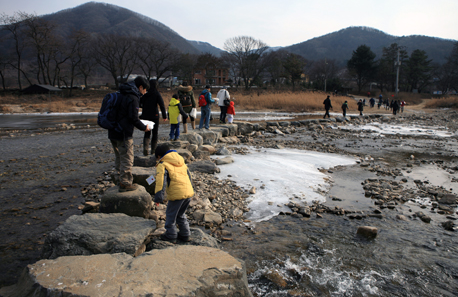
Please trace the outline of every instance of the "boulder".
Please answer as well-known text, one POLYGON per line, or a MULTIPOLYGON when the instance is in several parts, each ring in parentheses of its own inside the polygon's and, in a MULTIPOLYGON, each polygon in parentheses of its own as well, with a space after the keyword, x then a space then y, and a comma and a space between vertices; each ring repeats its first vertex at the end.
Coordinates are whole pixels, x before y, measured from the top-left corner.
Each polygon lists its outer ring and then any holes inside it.
POLYGON ((144 251, 144 244, 146 237, 157 227, 154 221, 136 217, 131 217, 124 214, 109 214, 91 213, 83 215, 74 215, 70 217, 61 225, 49 234, 46 238, 42 253, 42 258, 53 259, 64 256, 103 254, 121 253, 122 252, 132 255, 138 254, 144 251))
POLYGON ((178 149, 176 150, 179 155, 182 156, 185 161, 185 163, 189 163, 191 160, 193 156, 193 155, 190 150, 184 149, 178 149))
POLYGON ((222 136, 221 132, 204 129, 202 129, 197 132, 203 139, 203 144, 207 144, 212 145, 216 143, 217 143, 218 139, 222 137, 222 136))
POLYGON ((238 135, 246 135, 252 133, 254 130, 254 126, 252 123, 246 122, 237 122, 237 131, 238 135))
POLYGON ((186 149, 192 153, 195 153, 193 152, 197 151, 198 147, 198 145, 194 144, 189 144, 186 149))
POLYGON ((118 191, 118 187, 112 187, 106 190, 104 194, 101 199, 100 210, 101 213, 122 213, 126 214, 130 216, 135 216, 139 217, 148 218, 152 205, 152 199, 150 194, 146 191, 145 187, 139 185, 135 191, 121 192, 118 191))
POLYGON ((198 150, 194 152, 193 151, 193 155, 195 158, 196 159, 209 160, 210 158, 210 152, 206 151, 198 150))
POLYGON ((210 127, 210 130, 217 133, 221 133, 221 136, 224 137, 230 136, 230 132, 228 128, 226 126, 220 125, 216 125, 218 126, 214 126, 210 127))
MULTIPOLYGON (((180 135, 181 140, 189 142, 189 144, 193 144, 199 146, 201 146, 203 143, 203 137, 195 132, 191 132, 189 133, 180 135)), ((196 131, 195 129, 194 131, 196 131)))
POLYGON ((151 167, 142 167, 134 166, 132 167, 133 183, 139 184, 140 185, 144 187, 147 192, 151 195, 154 195, 155 191, 155 182, 153 182, 150 186, 146 180, 149 176, 154 175, 156 175, 156 169, 153 164, 153 166, 151 167))
POLYGON ((156 162, 154 155, 152 156, 135 156, 134 159, 134 166, 143 167, 154 167, 156 162))
POLYGON ((209 128, 213 131, 219 131, 216 129, 222 129, 225 131, 221 131, 223 137, 234 136, 238 135, 237 134, 238 126, 235 124, 226 124, 222 125, 218 125, 209 128))
MULTIPOLYGON (((214 248, 219 248, 217 239, 207 234, 198 228, 190 228, 191 233, 189 242, 185 242, 178 240, 176 244, 182 245, 187 245, 204 246, 214 248)), ((146 252, 155 249, 163 249, 175 246, 175 244, 167 241, 164 241, 160 239, 156 239, 151 241, 146 248, 146 252)), ((165 228, 161 233, 161 234, 165 232, 165 228)))
POLYGON ((231 155, 231 152, 224 146, 222 147, 216 151, 216 155, 231 155))
POLYGON ((141 297, 152 296, 252 296, 248 287, 244 263, 221 250, 207 247, 178 245, 171 248, 147 252, 138 257, 133 257, 125 253, 84 256, 61 257, 54 260, 42 260, 26 267, 17 285, 1 289, 0 294, 13 297, 36 296, 133 296, 141 297))
POLYGON ((376 227, 366 226, 359 226, 357 230, 357 235, 359 235, 369 239, 372 239, 376 237, 378 232, 378 230, 376 227))
POLYGON ((227 156, 227 157, 220 159, 216 159, 215 162, 216 160, 216 165, 222 165, 229 164, 234 162, 234 160, 231 156, 227 156))
POLYGON ((222 219, 221 215, 209 209, 200 209, 202 210, 198 210, 194 211, 193 215, 194 219, 198 222, 211 223, 216 224, 218 225, 222 223, 222 219))
POLYGON ((169 147, 171 149, 178 150, 176 149, 186 148, 189 143, 187 140, 183 139, 182 135, 188 135, 186 134, 181 134, 180 136, 180 140, 174 141, 169 141, 165 142, 169 147))
POLYGON ((442 204, 456 204, 457 200, 457 196, 453 194, 446 194, 444 195, 438 199, 438 202, 442 204))
POLYGON ((216 148, 214 146, 210 145, 203 145, 199 147, 200 150, 209 152, 210 154, 211 155, 215 153, 216 152, 216 148))
POLYGON ((221 171, 220 170, 212 161, 208 160, 203 160, 205 161, 200 161, 191 163, 188 167, 191 172, 200 172, 214 174, 214 173, 218 173, 221 171))

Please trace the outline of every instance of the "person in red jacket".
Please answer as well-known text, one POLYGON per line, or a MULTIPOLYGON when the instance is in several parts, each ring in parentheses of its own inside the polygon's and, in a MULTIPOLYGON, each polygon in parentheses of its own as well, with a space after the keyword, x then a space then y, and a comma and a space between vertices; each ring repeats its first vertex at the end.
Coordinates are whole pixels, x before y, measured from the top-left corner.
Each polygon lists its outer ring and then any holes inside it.
POLYGON ((233 119, 235 115, 234 103, 235 102, 231 101, 227 109, 227 116, 228 122, 230 125, 233 121, 233 119))

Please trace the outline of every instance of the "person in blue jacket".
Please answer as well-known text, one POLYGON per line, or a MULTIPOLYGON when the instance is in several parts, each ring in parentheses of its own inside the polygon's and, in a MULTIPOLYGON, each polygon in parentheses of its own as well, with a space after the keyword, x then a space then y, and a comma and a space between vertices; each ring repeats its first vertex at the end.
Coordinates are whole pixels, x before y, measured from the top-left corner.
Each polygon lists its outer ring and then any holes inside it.
POLYGON ((216 100, 212 99, 212 98, 210 90, 211 89, 209 85, 206 85, 205 89, 201 92, 201 95, 204 95, 207 103, 205 106, 201 106, 201 116, 200 120, 199 129, 203 128, 205 123, 205 129, 209 129, 210 120, 211 112, 211 104, 216 102, 214 101, 216 100))

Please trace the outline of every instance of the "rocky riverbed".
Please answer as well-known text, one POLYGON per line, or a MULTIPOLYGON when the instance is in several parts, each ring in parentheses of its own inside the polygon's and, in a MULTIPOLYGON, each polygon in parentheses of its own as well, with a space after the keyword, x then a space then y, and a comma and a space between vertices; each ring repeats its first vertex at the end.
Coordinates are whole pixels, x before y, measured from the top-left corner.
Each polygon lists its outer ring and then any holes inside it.
MULTIPOLYGON (((239 143, 217 143, 216 148, 226 147, 232 154, 248 154, 246 146, 257 148, 289 148, 341 154, 356 157, 359 164, 348 167, 338 167, 324 170, 332 186, 325 204, 313 203, 307 205, 291 197, 288 206, 290 210, 269 221, 253 224, 242 215, 248 210, 248 202, 254 189, 244 189, 229 179, 218 180, 213 174, 193 173, 198 195, 209 199, 213 211, 222 215, 222 224, 206 224, 192 218, 198 207, 191 208, 189 214, 191 221, 219 239, 224 250, 246 261, 252 291, 259 296, 295 296, 328 294, 341 295, 338 282, 323 284, 314 279, 320 275, 311 267, 317 263, 302 264, 304 255, 315 255, 324 259, 328 249, 334 248, 342 261, 342 271, 374 269, 398 253, 403 257, 398 263, 386 264, 384 271, 397 271, 404 276, 399 280, 380 277, 384 285, 370 284, 376 288, 357 295, 363 296, 376 291, 376 295, 431 294, 439 292, 446 296, 457 292, 456 273, 458 265, 454 260, 458 254, 455 229, 457 194, 456 179, 458 146, 456 111, 407 114, 396 117, 381 115, 323 120, 304 120, 288 122, 267 122, 255 124, 256 130, 237 137, 239 143), (391 241, 392 247, 380 242, 355 241, 356 227, 363 225, 375 225, 379 230, 379 238, 391 241), (385 134, 375 133, 369 128, 370 124, 415 127, 418 133, 404 133, 385 134), (416 277, 433 284, 428 288, 402 288, 404 282, 414 279, 416 273, 421 274, 430 271, 432 279, 416 277), (450 134, 446 137, 431 133, 421 135, 419 126, 440 129, 450 134), (413 265, 409 276, 398 264, 413 265), (421 259, 412 263, 404 259, 415 257, 415 250, 421 259), (398 251, 404 245, 413 252, 408 254, 398 251), (359 265, 351 264, 352 260, 362 255, 359 265), (432 268, 426 258, 432 258, 437 268, 432 268), (371 254, 366 247, 376 244, 371 254), (383 256, 381 247, 392 254, 383 256), (416 241, 416 234, 424 243, 416 241)), ((106 189, 111 186, 112 153, 105 131, 97 128, 77 128, 61 125, 45 131, 10 131, 0 139, 0 186, 2 215, 0 229, 3 239, 0 245, 2 271, 0 277, 0 286, 14 283, 25 265, 38 261, 47 234, 72 215, 91 210, 87 202, 98 202, 106 189)), ((168 127, 161 126, 160 134, 165 137, 168 127)), ((142 135, 137 131, 135 143, 140 144, 142 135)), ((140 155, 140 145, 136 145, 136 155, 140 155)), ((344 282, 359 278, 349 276, 344 282)), ((208 154, 202 154, 201 158, 208 159, 208 154)), ((360 292, 355 284, 353 291, 360 292)))

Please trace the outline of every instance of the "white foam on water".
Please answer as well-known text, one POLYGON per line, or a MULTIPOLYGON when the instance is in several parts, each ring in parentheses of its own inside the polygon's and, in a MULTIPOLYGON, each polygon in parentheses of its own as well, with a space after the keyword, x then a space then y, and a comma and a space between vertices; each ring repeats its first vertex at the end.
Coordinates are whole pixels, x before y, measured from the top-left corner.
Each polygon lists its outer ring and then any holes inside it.
POLYGON ((327 169, 340 165, 353 165, 357 161, 350 157, 334 154, 288 149, 264 149, 257 151, 251 148, 251 153, 244 155, 233 155, 234 163, 220 166, 221 172, 217 175, 221 179, 228 178, 237 182, 238 185, 248 190, 252 187, 256 187, 256 194, 250 196, 251 200, 248 206, 250 210, 245 216, 253 222, 257 222, 269 219, 283 211, 291 211, 283 205, 288 203, 292 197, 304 202, 309 203, 315 200, 324 202, 326 197, 322 194, 329 190, 329 185, 325 180, 329 177, 318 170, 321 168, 327 169))
POLYGON ((341 129, 370 132, 375 134, 388 135, 401 135, 424 136, 429 136, 448 137, 455 136, 456 134, 439 127, 434 127, 411 125, 393 125, 381 123, 374 122, 374 123, 363 125, 354 125, 350 124, 345 126, 338 127, 341 129))

